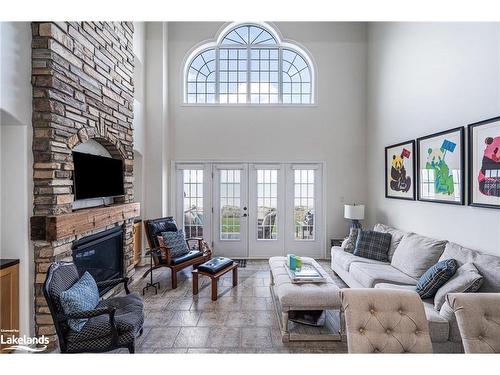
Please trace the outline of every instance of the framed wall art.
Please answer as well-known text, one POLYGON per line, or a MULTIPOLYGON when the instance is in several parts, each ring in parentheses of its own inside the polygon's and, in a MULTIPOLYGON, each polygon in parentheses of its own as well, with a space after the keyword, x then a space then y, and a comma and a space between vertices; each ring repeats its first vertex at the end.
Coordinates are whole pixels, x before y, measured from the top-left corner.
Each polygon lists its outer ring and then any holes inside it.
POLYGON ((500 208, 500 116, 469 125, 468 130, 468 147, 469 161, 468 165, 469 183, 469 205, 474 206, 492 208, 500 208))
POLYGON ((417 194, 418 200, 423 201, 463 205, 465 201, 464 127, 459 127, 423 137, 417 139, 417 183, 418 181, 417 194))
POLYGON ((414 154, 415 146, 415 140, 409 141, 385 147, 385 194, 386 198, 402 199, 411 200, 415 200, 415 158, 414 154))

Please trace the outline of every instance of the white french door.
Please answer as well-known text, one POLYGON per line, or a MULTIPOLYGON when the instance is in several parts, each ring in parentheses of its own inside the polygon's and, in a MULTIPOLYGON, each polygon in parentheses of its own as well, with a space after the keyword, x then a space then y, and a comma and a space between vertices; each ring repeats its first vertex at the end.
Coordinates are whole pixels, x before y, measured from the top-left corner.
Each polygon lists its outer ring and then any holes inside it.
POLYGON ((303 163, 176 163, 176 188, 175 198, 177 222, 182 222, 187 236, 202 236, 211 243, 217 255, 239 258, 264 258, 292 253, 303 256, 324 257, 325 241, 323 233, 322 167, 320 163, 309 164, 303 163))
POLYGON ((248 168, 247 164, 214 164, 212 169, 213 173, 213 246, 217 254, 235 258, 244 258, 248 256, 248 168))
POLYGON ((249 257, 258 258, 283 255, 284 251, 285 225, 285 187, 284 170, 282 164, 249 164, 249 216, 248 220, 249 226, 249 257))

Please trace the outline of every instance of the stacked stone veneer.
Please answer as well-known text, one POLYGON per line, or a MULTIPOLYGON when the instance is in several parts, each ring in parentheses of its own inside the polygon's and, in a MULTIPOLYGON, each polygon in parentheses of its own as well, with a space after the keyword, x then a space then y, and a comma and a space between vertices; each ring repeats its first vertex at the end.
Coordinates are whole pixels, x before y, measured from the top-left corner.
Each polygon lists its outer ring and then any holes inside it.
MULTIPOLYGON (((74 199, 72 175, 73 171, 72 150, 77 144, 93 139, 102 144, 113 157, 124 159, 124 179, 125 197, 115 200, 115 204, 133 202, 133 72, 134 66, 133 43, 133 24, 129 22, 112 23, 104 22, 33 22, 32 27, 33 147, 34 208, 32 213, 36 216, 59 215, 72 212, 72 203, 74 199)), ((80 238, 117 225, 124 226, 124 270, 129 276, 133 272, 132 253, 132 218, 104 228, 81 235, 68 237, 52 241, 34 241, 35 279, 35 326, 37 335, 45 334, 55 338, 55 331, 42 290, 48 267, 55 260, 72 260, 72 243, 80 238)))

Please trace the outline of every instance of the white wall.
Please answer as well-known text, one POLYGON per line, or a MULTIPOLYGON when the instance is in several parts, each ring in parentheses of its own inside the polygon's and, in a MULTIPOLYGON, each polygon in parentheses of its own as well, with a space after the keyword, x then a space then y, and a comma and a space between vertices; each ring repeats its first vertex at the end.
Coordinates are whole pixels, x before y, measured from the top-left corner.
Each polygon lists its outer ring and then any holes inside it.
POLYGON ((380 221, 400 228, 439 238, 443 238, 492 253, 500 254, 500 211, 489 209, 421 202, 401 201, 384 198, 384 146, 500 115, 500 27, 498 23, 376 23, 369 26, 369 51, 368 136, 369 204, 368 208, 370 224, 380 221))
POLYGON ((144 160, 146 131, 145 97, 145 75, 146 41, 146 26, 145 22, 134 22, 133 50, 134 54, 134 117, 133 121, 134 151, 134 200, 141 203, 142 211, 144 208, 144 200, 143 187, 144 183, 143 164, 144 160))
POLYGON ((213 38, 223 23, 195 22, 169 23, 168 43, 169 51, 169 95, 172 158, 176 160, 230 160, 325 161, 327 219, 326 234, 328 239, 346 234, 348 223, 343 219, 342 202, 365 202, 367 194, 365 158, 366 151, 365 132, 366 25, 359 23, 306 23, 286 22, 274 23, 285 39, 295 40, 308 49, 317 65, 318 105, 311 107, 263 107, 227 106, 199 107, 182 105, 182 64, 189 50, 202 41, 213 38))
POLYGON ((0 23, 0 66, 1 70, 0 81, 0 122, 1 204, 0 258, 20 258, 20 324, 21 334, 30 334, 33 325, 32 312, 34 263, 32 255, 33 251, 29 237, 29 219, 32 214, 32 193, 33 189, 32 170, 32 156, 31 145, 32 141, 31 118, 31 28, 28 22, 17 22, 0 23))
POLYGON ((144 169, 143 167, 144 184, 143 189, 144 203, 141 211, 144 218, 157 218, 167 215, 168 178, 169 168, 168 164, 169 152, 168 141, 169 131, 167 104, 167 49, 168 31, 166 23, 158 22, 147 22, 146 27, 145 75, 145 122, 144 169))

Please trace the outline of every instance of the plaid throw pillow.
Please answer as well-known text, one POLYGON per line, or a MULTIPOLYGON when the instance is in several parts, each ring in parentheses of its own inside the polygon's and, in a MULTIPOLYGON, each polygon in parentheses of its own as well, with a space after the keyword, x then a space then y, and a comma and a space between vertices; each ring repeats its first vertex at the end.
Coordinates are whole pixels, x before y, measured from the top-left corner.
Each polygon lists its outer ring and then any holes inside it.
POLYGON ((167 247, 170 248, 172 258, 176 258, 185 255, 189 253, 189 249, 185 239, 185 235, 183 230, 176 231, 172 231, 162 232, 161 234, 167 247))
POLYGON ((388 253, 392 237, 390 233, 385 233, 373 231, 363 231, 359 231, 356 243, 356 246, 353 254, 357 256, 387 262, 388 260, 388 253))
POLYGON ((458 268, 457 263, 455 259, 447 259, 437 263, 431 267, 422 275, 418 281, 416 286, 416 290, 422 299, 433 297, 440 288, 454 275, 458 268))

